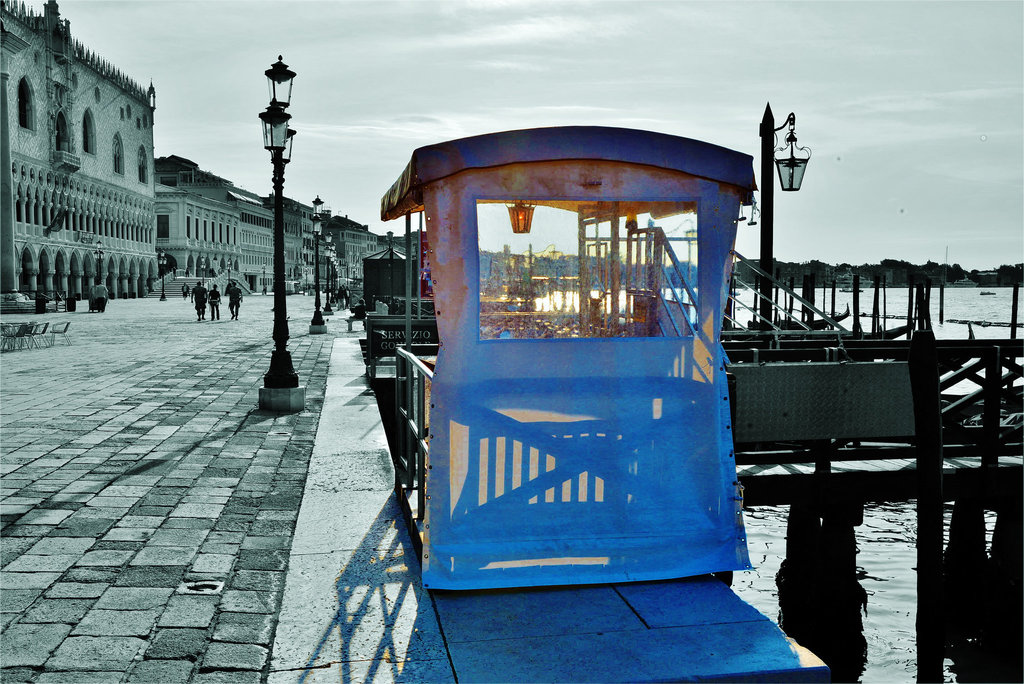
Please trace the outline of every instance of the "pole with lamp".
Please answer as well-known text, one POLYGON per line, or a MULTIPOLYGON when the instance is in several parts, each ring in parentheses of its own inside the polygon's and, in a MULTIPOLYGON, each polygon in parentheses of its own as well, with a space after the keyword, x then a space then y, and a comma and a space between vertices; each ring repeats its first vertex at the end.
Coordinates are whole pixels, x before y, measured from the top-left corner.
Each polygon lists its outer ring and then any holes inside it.
POLYGON ((97 240, 94 254, 97 266, 96 279, 96 284, 102 284, 103 280, 103 260, 104 252, 101 248, 102 242, 97 240))
MULTIPOLYGON (((760 269, 769 275, 774 274, 773 239, 773 221, 774 193, 773 164, 777 167, 781 190, 786 191, 798 191, 811 153, 810 149, 796 145, 795 124, 795 113, 790 113, 782 125, 776 128, 774 116, 768 103, 759 130, 761 141, 761 172, 762 186, 760 190, 761 208, 760 269), (788 127, 785 142, 781 147, 775 148, 776 132, 788 127)), ((763 276, 759 283, 761 328, 767 330, 771 328, 772 314, 772 282, 763 276)))
POLYGON ((259 405, 261 409, 286 412, 296 412, 304 409, 305 389, 299 386, 298 375, 294 369, 291 356, 286 345, 289 337, 285 293, 284 222, 283 195, 285 165, 290 161, 292 140, 296 132, 287 126, 291 116, 286 110, 290 103, 292 82, 296 74, 286 67, 280 55, 278 61, 265 71, 271 100, 265 111, 259 114, 263 127, 265 149, 270 152, 273 168, 274 212, 273 275, 274 314, 273 337, 275 344, 268 371, 264 377, 264 387, 260 388, 259 405))
MULTIPOLYGON (((102 243, 101 241, 97 240, 95 244, 95 248, 93 252, 96 264, 95 280, 94 287, 101 285, 103 281, 102 267, 104 252, 101 247, 102 243)), ((97 303, 92 291, 90 291, 89 301, 90 305, 90 311, 97 307, 97 303)))
POLYGON ((166 301, 165 290, 165 281, 164 277, 167 260, 167 256, 163 250, 158 250, 158 262, 160 271, 161 283, 161 292, 160 301, 166 301))
POLYGON ((321 313, 320 282, 320 266, 319 247, 322 230, 322 222, 321 209, 324 202, 317 196, 312 203, 314 210, 311 218, 313 226, 314 258, 314 276, 315 308, 309 328, 309 334, 322 334, 327 332, 327 327, 321 313))
POLYGON ((323 312, 324 316, 330 316, 334 314, 331 304, 332 298, 332 262, 334 250, 334 245, 332 244, 332 236, 329 234, 325 236, 326 248, 326 265, 327 271, 325 280, 326 302, 323 312))

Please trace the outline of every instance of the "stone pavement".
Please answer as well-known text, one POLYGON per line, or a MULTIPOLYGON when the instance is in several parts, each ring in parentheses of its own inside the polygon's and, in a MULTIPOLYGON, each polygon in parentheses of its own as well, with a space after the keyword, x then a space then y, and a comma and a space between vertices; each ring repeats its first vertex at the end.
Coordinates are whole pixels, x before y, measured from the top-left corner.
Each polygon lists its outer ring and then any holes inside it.
POLYGON ((314 300, 299 295, 288 298, 293 363, 306 390, 306 411, 288 415, 259 411, 257 394, 272 351, 272 296, 246 296, 239 321, 231 321, 224 305, 221 320, 197 322, 192 304, 179 297, 114 301, 103 314, 79 312, 4 317, 4 321, 70 320, 73 345, 9 352, 0 356, 0 550, 0 663, 3 682, 265 682, 292 541, 323 401, 329 359, 335 336, 356 338, 336 315, 327 335, 307 335, 314 300))

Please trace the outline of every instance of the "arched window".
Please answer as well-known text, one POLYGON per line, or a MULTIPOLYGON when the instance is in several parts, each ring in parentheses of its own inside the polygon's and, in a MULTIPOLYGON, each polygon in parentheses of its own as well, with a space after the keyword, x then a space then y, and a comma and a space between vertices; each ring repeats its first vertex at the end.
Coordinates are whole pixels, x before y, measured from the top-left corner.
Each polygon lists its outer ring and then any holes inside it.
POLYGON ((55 128, 55 149, 59 151, 71 152, 70 138, 67 123, 65 118, 63 112, 58 112, 56 117, 55 128))
POLYGON ((113 141, 113 168, 114 172, 123 175, 124 171, 123 162, 123 148, 120 136, 116 134, 113 141))
POLYGON ((87 109, 82 120, 82 146, 83 152, 91 154, 96 154, 95 127, 93 116, 90 109, 87 109))
POLYGON ((35 130, 35 110, 32 98, 32 91, 27 79, 23 77, 19 82, 18 89, 18 108, 19 126, 31 130, 35 130))
POLYGON ((148 159, 144 147, 140 146, 137 157, 138 159, 138 181, 145 184, 148 180, 148 159))

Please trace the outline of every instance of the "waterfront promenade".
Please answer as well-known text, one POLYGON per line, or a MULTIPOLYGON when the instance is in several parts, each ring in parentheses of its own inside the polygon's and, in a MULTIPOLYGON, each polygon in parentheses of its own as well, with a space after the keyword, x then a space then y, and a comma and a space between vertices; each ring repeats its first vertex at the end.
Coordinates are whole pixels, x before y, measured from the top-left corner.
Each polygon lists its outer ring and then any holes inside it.
MULTIPOLYGON (((258 394, 272 349, 272 296, 246 296, 239 321, 231 321, 224 305, 221 320, 197 322, 192 304, 178 294, 165 300, 114 300, 103 314, 79 312, 4 317, 4 321, 71 321, 72 344, 4 353, 0 359, 0 423, 2 546, 0 577, 2 682, 243 682, 341 679, 387 681, 400 677, 406 648, 391 637, 404 623, 386 605, 403 597, 374 597, 364 596, 356 607, 366 618, 339 658, 346 627, 332 624, 340 600, 332 585, 342 567, 361 587, 385 570, 405 588, 417 580, 419 568, 404 566, 405 535, 390 495, 390 466, 374 399, 366 390, 355 338, 363 331, 348 333, 341 316, 334 316, 325 335, 307 334, 314 299, 301 296, 288 297, 293 362, 306 391, 306 409, 292 415, 259 411, 258 394), (320 451, 312 466, 335 338, 349 353, 333 401, 348 408, 336 424, 321 430, 320 451), (347 542, 340 528, 361 538, 371 529, 379 538, 372 548, 347 542), (337 458, 341 447, 350 448, 345 463, 337 458), (318 602, 323 616, 314 620, 311 611, 318 602), (377 545, 390 562, 377 563, 377 545), (373 487, 357 484, 364 474, 373 487)), ((452 680, 444 648, 434 651, 428 680, 452 680)), ((429 626, 413 618, 414 645, 428 640, 429 626)))
MULTIPOLYGON (((73 345, 3 353, 0 362, 3 552, 0 574, 0 678, 4 682, 83 684, 89 682, 230 683, 400 682, 496 681, 655 681, 764 679, 826 681, 829 672, 818 658, 786 639, 777 626, 712 578, 487 592, 427 592, 394 489, 394 471, 375 398, 368 386, 358 342, 362 331, 307 335, 311 298, 289 297, 293 336, 288 346, 306 393, 306 411, 288 416, 263 412, 256 405, 270 353, 271 297, 247 297, 239 321, 196 322, 190 303, 177 299, 114 302, 104 314, 45 314, 44 320, 72 320, 73 345)), ((348 329, 337 316, 328 330, 348 329)))

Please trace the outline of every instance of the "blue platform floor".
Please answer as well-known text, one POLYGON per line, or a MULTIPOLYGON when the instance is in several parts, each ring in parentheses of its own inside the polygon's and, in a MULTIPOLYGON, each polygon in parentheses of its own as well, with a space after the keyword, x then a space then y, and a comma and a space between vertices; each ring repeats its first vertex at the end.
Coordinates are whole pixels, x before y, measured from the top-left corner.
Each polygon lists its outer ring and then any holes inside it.
POLYGON ((324 403, 291 552, 284 596, 272 654, 269 682, 459 682, 829 681, 829 669, 815 656, 788 639, 774 623, 738 597, 720 581, 708 577, 645 583, 462 592, 428 591, 419 582, 419 564, 393 487, 394 473, 375 399, 369 390, 357 338, 337 338, 334 343, 324 403))

